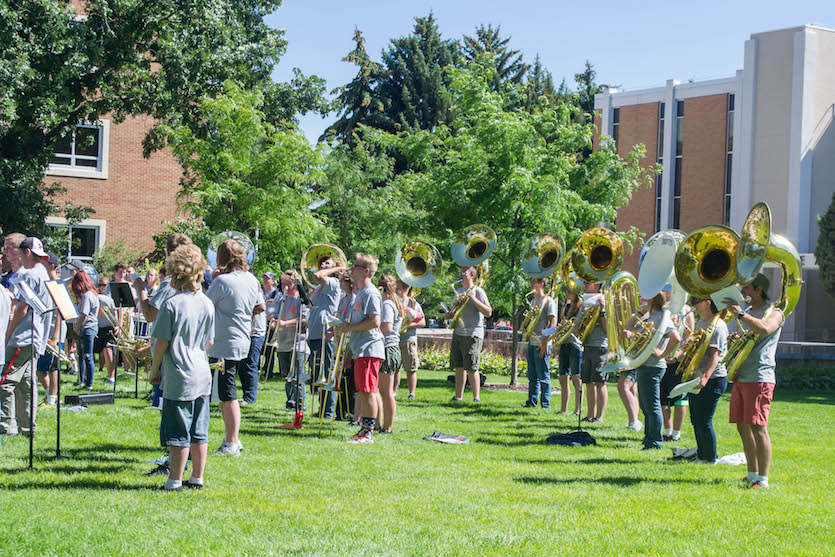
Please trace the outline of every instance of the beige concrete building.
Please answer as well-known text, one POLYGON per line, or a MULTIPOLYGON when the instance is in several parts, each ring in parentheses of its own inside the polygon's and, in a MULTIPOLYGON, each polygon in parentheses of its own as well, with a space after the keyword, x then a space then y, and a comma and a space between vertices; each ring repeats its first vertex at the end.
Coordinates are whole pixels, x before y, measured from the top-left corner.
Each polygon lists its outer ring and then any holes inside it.
MULTIPOLYGON (((662 87, 633 91, 609 90, 595 97, 599 130, 616 142, 619 153, 626 154, 635 144, 643 143, 647 150, 646 165, 657 162, 664 168, 653 190, 641 190, 618 215, 618 230, 635 226, 648 236, 661 229, 678 228, 686 232, 703 225, 722 223, 739 230, 751 206, 763 200, 772 208, 773 232, 789 238, 801 254, 805 284, 799 304, 785 326, 783 341, 835 341, 835 301, 823 291, 813 253, 818 239, 817 217, 829 207, 835 186, 835 30, 812 25, 754 34, 744 45, 744 67, 730 78, 684 83, 671 79, 662 87)), ((779 295, 779 271, 771 266, 765 271, 772 276, 771 296, 779 295)), ((625 266, 633 273, 637 271, 637 256, 633 254, 625 266)))

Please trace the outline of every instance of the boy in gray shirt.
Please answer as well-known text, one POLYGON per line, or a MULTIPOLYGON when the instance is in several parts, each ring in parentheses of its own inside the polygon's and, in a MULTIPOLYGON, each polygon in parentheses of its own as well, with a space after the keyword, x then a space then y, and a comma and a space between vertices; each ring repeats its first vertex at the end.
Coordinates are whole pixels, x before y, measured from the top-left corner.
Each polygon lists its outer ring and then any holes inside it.
POLYGON ((451 402, 462 402, 465 386, 465 371, 471 387, 474 402, 480 402, 480 375, 478 370, 480 353, 483 345, 484 331, 484 318, 492 316, 492 309, 485 292, 481 287, 475 286, 476 271, 475 267, 462 267, 460 273, 462 285, 457 291, 453 299, 453 307, 458 299, 463 296, 469 297, 458 321, 454 325, 450 355, 450 365, 455 371, 456 380, 455 394, 451 402))

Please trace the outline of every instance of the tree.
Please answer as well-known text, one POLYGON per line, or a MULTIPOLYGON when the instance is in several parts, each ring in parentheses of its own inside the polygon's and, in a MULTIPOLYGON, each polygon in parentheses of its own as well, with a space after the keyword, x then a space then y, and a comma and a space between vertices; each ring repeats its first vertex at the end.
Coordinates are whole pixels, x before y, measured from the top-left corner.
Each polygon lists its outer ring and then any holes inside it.
POLYGON ((595 83, 597 75, 593 65, 587 59, 584 70, 581 73, 575 74, 574 78, 578 88, 577 92, 579 107, 590 121, 594 110, 594 98, 595 94, 600 93, 606 88, 611 86, 604 84, 595 83))
MULTIPOLYGON (((18 230, 28 233, 43 233, 45 217, 56 208, 50 199, 56 190, 42 186, 45 170, 57 143, 73 132, 77 124, 94 122, 107 113, 117 123, 128 115, 147 114, 164 123, 188 126, 196 133, 206 135, 198 110, 201 98, 218 94, 227 80, 239 80, 247 89, 270 83, 272 69, 285 49, 283 31, 266 26, 262 17, 278 8, 282 0, 122 0, 88 0, 82 3, 87 17, 78 17, 73 10, 77 3, 66 0, 40 0, 36 2, 0 1, 0 151, 0 180, 2 184, 0 222, 6 230, 18 230)), ((295 106, 309 108, 311 94, 315 97, 316 82, 299 75, 282 102, 284 119, 295 115, 295 106)), ((156 126, 144 140, 146 154, 164 146, 164 136, 156 126)))
POLYGON ((326 239, 329 233, 309 209, 314 200, 310 188, 321 179, 320 170, 322 157, 292 125, 276 127, 269 123, 262 111, 263 95, 258 91, 245 91, 240 84, 228 82, 219 96, 202 98, 197 114, 209 131, 206 137, 195 135, 188 125, 160 127, 173 153, 184 169, 181 196, 185 208, 201 218, 214 233, 229 229, 240 231, 254 239, 259 238, 259 265, 273 264, 285 269, 296 265, 303 250, 316 240, 326 239))
MULTIPOLYGON (((528 69, 525 84, 525 109, 529 112, 533 112, 540 104, 543 100, 550 105, 554 105, 560 100, 565 100, 557 92, 554 88, 553 80, 551 72, 546 69, 542 63, 539 54, 537 54, 533 65, 528 69)), ((565 86, 564 80, 560 90, 565 86)))
POLYGON ((828 209, 818 220, 819 234, 817 246, 815 252, 815 257, 820 269, 821 279, 823 283, 825 291, 835 299, 835 194, 833 194, 833 199, 828 209))
POLYGON ((529 67, 523 60, 523 55, 517 50, 511 50, 507 47, 511 37, 502 38, 500 32, 501 26, 496 27, 479 25, 476 29, 475 37, 464 35, 462 48, 466 60, 475 61, 482 55, 487 53, 492 54, 495 65, 495 73, 491 82, 491 90, 498 91, 505 82, 517 84, 521 83, 529 67))
MULTIPOLYGON (((627 202, 636 188, 652 183, 653 172, 641 168, 638 163, 645 153, 639 146, 623 161, 612 148, 604 148, 583 157, 592 142, 593 125, 575 122, 577 108, 566 103, 544 108, 533 113, 505 109, 506 102, 500 93, 489 91, 493 71, 480 64, 470 64, 467 69, 450 69, 451 84, 448 101, 452 109, 450 126, 440 125, 432 130, 395 134, 375 133, 373 137, 382 147, 395 149, 407 157, 411 167, 397 179, 419 216, 428 215, 422 222, 425 233, 448 245, 453 233, 472 223, 482 223, 491 226, 499 236, 492 267, 489 289, 494 308, 518 319, 517 294, 526 291, 526 281, 519 264, 524 246, 535 233, 551 230, 561 234, 570 246, 582 231, 601 222, 614 223, 618 208, 627 202)), ((512 382, 516 381, 514 356, 512 382)))

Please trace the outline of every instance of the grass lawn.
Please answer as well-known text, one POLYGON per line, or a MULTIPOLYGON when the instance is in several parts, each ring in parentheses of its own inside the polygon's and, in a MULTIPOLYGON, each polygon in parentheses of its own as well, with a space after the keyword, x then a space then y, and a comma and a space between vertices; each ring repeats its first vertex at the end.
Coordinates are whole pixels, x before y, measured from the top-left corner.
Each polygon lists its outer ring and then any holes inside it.
MULTIPOLYGON (((0 533, 0 554, 154 555, 177 554, 476 555, 830 555, 835 544, 835 523, 832 503, 835 417, 835 393, 777 392, 770 428, 775 454, 768 490, 752 491, 739 487, 745 467, 705 466, 671 461, 669 449, 649 454, 639 451, 641 434, 625 431, 625 413, 612 384, 606 423, 589 426, 599 446, 572 448, 545 445, 548 434, 571 429, 572 419, 549 411, 523 409, 521 393, 483 392, 481 405, 448 403, 452 391, 442 372, 420 372, 417 401, 407 401, 402 390, 393 436, 376 436, 374 445, 356 446, 345 443, 355 430, 338 421, 332 435, 307 417, 304 431, 278 430, 277 426, 292 419, 284 407, 284 382, 262 384, 258 404, 243 408, 241 439, 246 448, 241 458, 210 457, 205 477, 207 488, 199 492, 164 493, 157 490, 165 478, 145 478, 149 460, 161 455, 157 433, 159 414, 133 398, 133 379, 125 379, 115 406, 93 406, 86 412, 62 412, 62 447, 69 460, 55 461, 55 410, 39 411, 35 471, 27 470, 28 439, 4 438, 0 453, 0 508, 8 518, 0 533), (467 446, 438 444, 421 439, 435 430, 464 435, 473 441, 467 446)), ((735 428, 727 424, 729 394, 724 395, 716 415, 720 456, 742 450, 735 428)), ((222 422, 216 409, 210 424, 210 451, 222 440, 222 422)), ((689 422, 684 430, 682 446, 695 446, 689 422)), ((64 392, 73 392, 69 376, 64 376, 64 392)))

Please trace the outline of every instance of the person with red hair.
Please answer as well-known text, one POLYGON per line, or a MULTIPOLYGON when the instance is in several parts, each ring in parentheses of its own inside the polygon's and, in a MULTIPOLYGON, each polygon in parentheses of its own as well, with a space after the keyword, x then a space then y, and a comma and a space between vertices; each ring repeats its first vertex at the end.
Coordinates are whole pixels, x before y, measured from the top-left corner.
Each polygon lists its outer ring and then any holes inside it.
POLYGON ((98 324, 99 302, 96 286, 85 271, 79 270, 72 279, 71 287, 78 300, 79 316, 74 325, 74 329, 80 338, 81 358, 81 378, 84 390, 92 390, 93 378, 95 365, 93 357, 94 341, 98 332, 98 324))

